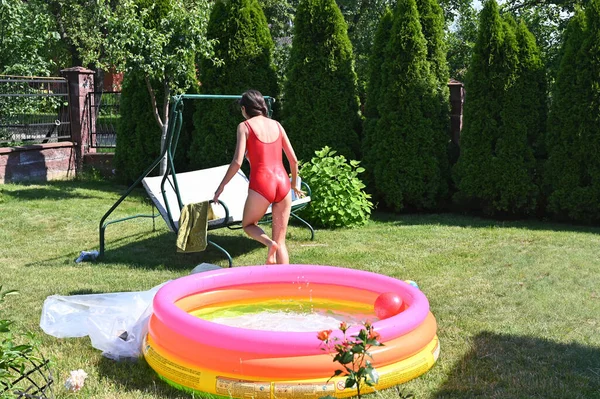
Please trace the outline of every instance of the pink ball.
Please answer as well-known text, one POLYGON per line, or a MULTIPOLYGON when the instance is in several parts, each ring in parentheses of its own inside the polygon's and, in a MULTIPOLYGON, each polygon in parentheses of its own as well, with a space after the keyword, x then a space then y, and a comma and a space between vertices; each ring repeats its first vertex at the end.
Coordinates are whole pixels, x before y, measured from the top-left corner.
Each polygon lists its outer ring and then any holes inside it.
POLYGON ((379 295, 376 300, 374 304, 374 308, 376 317, 382 320, 393 316, 400 313, 402 306, 403 302, 399 295, 393 292, 387 292, 379 295))

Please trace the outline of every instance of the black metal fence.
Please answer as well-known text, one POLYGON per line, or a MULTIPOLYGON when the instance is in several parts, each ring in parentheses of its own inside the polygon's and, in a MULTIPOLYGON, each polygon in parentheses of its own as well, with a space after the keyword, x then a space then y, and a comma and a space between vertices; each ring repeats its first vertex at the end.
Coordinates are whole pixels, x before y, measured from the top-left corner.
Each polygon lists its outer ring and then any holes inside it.
POLYGON ((10 373, 9 375, 15 376, 15 379, 8 384, 4 382, 0 382, 0 397, 4 397, 30 399, 54 399, 54 394, 53 389, 54 379, 49 367, 49 361, 42 357, 40 358, 24 355, 25 361, 21 367, 10 366, 6 371, 10 373))
POLYGON ((0 146, 11 146, 44 143, 63 141, 71 139, 71 131, 68 98, 68 84, 64 78, 24 77, 0 75, 0 146))
POLYGON ((88 102, 90 115, 94 115, 96 118, 88 118, 90 123, 89 128, 90 138, 89 142, 91 147, 98 148, 115 148, 116 144, 117 124, 120 117, 120 92, 105 91, 103 92, 93 92, 88 94, 88 102))

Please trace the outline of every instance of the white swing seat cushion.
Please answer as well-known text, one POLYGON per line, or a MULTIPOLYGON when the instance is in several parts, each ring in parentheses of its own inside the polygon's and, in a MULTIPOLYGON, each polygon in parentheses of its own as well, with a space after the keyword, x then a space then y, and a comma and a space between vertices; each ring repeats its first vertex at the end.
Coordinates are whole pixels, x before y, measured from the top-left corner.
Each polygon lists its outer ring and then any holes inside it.
MULTIPOLYGON (((226 173, 229 164, 212 168, 176 174, 178 188, 183 206, 190 204, 212 200, 215 192, 226 173)), ((225 211, 223 207, 217 204, 210 204, 217 219, 208 221, 208 228, 220 225, 225 226, 241 223, 243 215, 243 211, 248 192, 249 180, 240 169, 227 185, 219 198, 227 207, 229 211, 229 218, 225 221, 225 211)), ((145 177, 142 182, 148 194, 161 215, 167 223, 168 228, 173 231, 169 219, 164 197, 161 191, 162 176, 145 177)), ((171 175, 165 180, 164 189, 174 225, 178 228, 179 224, 180 211, 171 175)), ((292 208, 311 201, 309 196, 298 198, 292 192, 292 208)), ((271 214, 271 206, 266 213, 271 214)))

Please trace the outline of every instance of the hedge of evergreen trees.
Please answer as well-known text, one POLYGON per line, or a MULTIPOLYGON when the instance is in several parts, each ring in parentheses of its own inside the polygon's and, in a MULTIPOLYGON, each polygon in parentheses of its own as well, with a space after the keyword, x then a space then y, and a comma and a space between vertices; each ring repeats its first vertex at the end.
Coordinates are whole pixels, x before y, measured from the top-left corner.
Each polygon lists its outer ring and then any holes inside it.
MULTIPOLYGON (((450 78, 446 53, 444 26, 444 16, 443 11, 437 0, 416 0, 417 8, 423 34, 426 41, 427 49, 427 60, 430 64, 430 69, 436 79, 436 90, 438 98, 438 107, 437 113, 431 116, 440 134, 450 135, 450 103, 448 82, 450 78)), ((443 166, 444 172, 447 171, 446 165, 443 166)), ((446 173, 446 178, 448 177, 448 173, 446 173)))
POLYGON ((493 215, 520 215, 533 213, 536 209, 539 188, 536 183, 536 162, 533 149, 535 142, 539 141, 539 125, 544 121, 532 113, 541 107, 536 98, 545 99, 546 95, 537 80, 532 82, 531 77, 539 79, 539 53, 525 28, 521 26, 518 40, 514 22, 504 20, 500 15, 495 0, 486 2, 480 15, 479 32, 465 84, 467 95, 464 112, 464 126, 461 134, 460 157, 455 167, 455 176, 458 189, 457 200, 472 209, 493 215))
MULTIPOLYGON (((381 69, 381 80, 369 87, 367 103, 371 107, 376 106, 376 111, 369 110, 364 145, 364 164, 372 175, 377 197, 382 199, 389 206, 397 210, 407 207, 413 209, 435 209, 447 192, 447 156, 448 130, 443 125, 440 98, 440 85, 433 61, 439 55, 443 56, 443 49, 439 49, 435 43, 431 44, 432 53, 428 56, 428 45, 423 32, 419 14, 415 0, 399 0, 394 13, 391 29, 389 29, 389 16, 384 15, 378 31, 378 41, 374 47, 372 65, 377 69, 377 58, 382 49, 380 40, 390 36, 384 47, 380 61, 381 69)), ((438 28, 430 24, 427 31, 434 37, 438 28)), ((443 19, 431 19, 438 23, 443 24, 443 19)), ((430 10, 423 1, 424 10, 430 10)), ((443 119, 447 121, 447 113, 443 119)))
POLYGON ((555 85, 549 119, 547 144, 549 156, 546 171, 546 180, 548 191, 548 212, 556 218, 574 220, 580 222, 592 223, 600 221, 600 55, 600 0, 591 0, 586 7, 585 14, 578 12, 571 20, 566 33, 566 38, 562 51, 563 55, 555 85))
MULTIPOLYGON (((373 151, 369 150, 375 146, 377 135, 377 126, 380 116, 378 108, 385 89, 384 77, 382 71, 382 62, 390 37, 393 24, 393 14, 392 10, 388 8, 383 15, 378 25, 373 42, 373 46, 371 56, 369 60, 369 76, 367 80, 366 97, 364 108, 364 113, 363 138, 361 143, 363 151, 363 160, 366 165, 376 165, 379 156, 373 151)), ((365 169, 365 178, 368 189, 376 199, 380 198, 375 188, 374 175, 370 166, 365 169)))
POLYGON ((350 159, 356 159, 360 151, 359 136, 361 125, 357 87, 357 79, 354 69, 351 43, 348 37, 346 24, 335 0, 300 0, 294 21, 294 35, 287 74, 287 81, 284 87, 283 122, 299 160, 309 161, 314 155, 316 151, 328 146, 350 159))
POLYGON ((151 162, 159 156, 160 152, 161 131, 154 117, 150 98, 144 78, 138 74, 128 73, 123 81, 120 104, 120 112, 122 116, 119 120, 117 127, 117 141, 114 161, 119 177, 126 181, 135 181, 146 168, 150 166, 151 162))
MULTIPOLYGON (((524 23, 500 14, 496 0, 487 0, 480 14, 478 35, 465 83, 466 95, 459 159, 452 171, 455 187, 454 200, 462 207, 496 216, 550 215, 556 219, 595 223, 600 220, 600 41, 600 0, 592 0, 570 20, 561 51, 562 62, 549 96, 548 80, 535 38, 524 23)), ((437 0, 399 0, 394 11, 385 11, 373 40, 362 129, 351 48, 343 18, 334 0, 301 0, 294 23, 295 34, 284 94, 282 120, 300 159, 312 159, 314 152, 327 145, 351 159, 362 159, 370 189, 377 200, 396 210, 437 210, 449 198, 448 127, 448 71, 443 40, 443 16, 437 0)), ((209 38, 217 39, 216 56, 224 61, 220 64, 206 59, 198 60, 202 93, 232 94, 254 87, 269 95, 279 95, 271 55, 273 46, 266 20, 256 0, 228 0, 215 3, 209 27, 209 38)), ((159 154, 160 132, 154 120, 144 80, 131 74, 124 83, 121 120, 116 165, 131 181, 159 154)), ((194 169, 229 163, 235 147, 235 127, 242 119, 236 102, 198 101, 195 107, 186 107, 186 113, 194 108, 194 138, 182 136, 194 169)), ((179 163, 185 170, 187 158, 178 153, 179 163)))
MULTIPOLYGON (((228 0, 218 2, 214 5, 210 18, 207 35, 211 39, 217 40, 215 55, 223 63, 215 63, 209 59, 199 59, 201 94, 240 94, 249 89, 256 89, 269 96, 278 97, 278 87, 276 74, 272 60, 273 43, 265 16, 257 0, 228 0)), ((225 100, 199 100, 195 102, 196 110, 194 117, 195 130, 190 147, 189 154, 191 166, 198 169, 230 163, 235 149, 237 125, 243 120, 237 101, 225 100)))

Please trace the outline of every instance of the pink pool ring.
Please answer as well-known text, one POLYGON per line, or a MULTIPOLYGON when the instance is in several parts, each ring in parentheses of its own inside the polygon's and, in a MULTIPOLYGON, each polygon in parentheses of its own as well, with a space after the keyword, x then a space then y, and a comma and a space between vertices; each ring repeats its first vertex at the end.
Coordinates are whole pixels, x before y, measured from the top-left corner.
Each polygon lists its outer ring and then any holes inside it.
MULTIPOLYGON (((309 265, 266 265, 217 270, 187 276, 167 283, 156 293, 144 353, 149 364, 167 383, 184 390, 226 397, 244 397, 246 392, 254 389, 257 397, 272 398, 286 398, 286 392, 303 392, 303 396, 316 398, 329 395, 343 397, 355 395, 357 391, 343 386, 344 377, 330 378, 337 366, 323 350, 316 331, 304 332, 263 331, 227 326, 193 316, 190 312, 209 306, 226 306, 232 302, 284 297, 291 299, 306 300, 308 296, 343 301, 350 300, 373 304, 381 293, 394 292, 402 298, 403 308, 399 314, 371 323, 384 346, 371 348, 373 365, 379 373, 381 382, 373 388, 380 389, 399 384, 422 374, 432 367, 439 354, 436 322, 429 310, 429 303, 423 292, 403 281, 375 273, 338 267, 309 265)), ((356 335, 363 326, 351 326, 346 336, 356 335)), ((344 339, 341 331, 334 329, 331 338, 344 339)))

